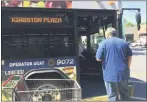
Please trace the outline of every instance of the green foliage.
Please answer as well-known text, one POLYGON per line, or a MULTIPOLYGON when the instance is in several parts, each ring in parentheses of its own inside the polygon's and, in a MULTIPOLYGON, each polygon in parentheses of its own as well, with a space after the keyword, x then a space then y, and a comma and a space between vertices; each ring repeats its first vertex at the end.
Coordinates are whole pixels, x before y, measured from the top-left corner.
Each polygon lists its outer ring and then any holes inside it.
POLYGON ((124 20, 124 26, 127 27, 134 27, 136 25, 126 19, 125 17, 124 20))
POLYGON ((125 27, 134 27, 135 25, 133 23, 129 22, 128 21, 125 25, 125 27))

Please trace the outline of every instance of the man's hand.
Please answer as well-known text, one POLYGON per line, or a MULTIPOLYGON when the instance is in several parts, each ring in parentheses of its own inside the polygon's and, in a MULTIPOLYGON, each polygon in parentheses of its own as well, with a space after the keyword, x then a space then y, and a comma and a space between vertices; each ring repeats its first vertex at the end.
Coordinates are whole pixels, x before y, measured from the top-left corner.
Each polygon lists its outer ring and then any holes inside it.
POLYGON ((103 60, 100 59, 96 59, 98 62, 103 60))

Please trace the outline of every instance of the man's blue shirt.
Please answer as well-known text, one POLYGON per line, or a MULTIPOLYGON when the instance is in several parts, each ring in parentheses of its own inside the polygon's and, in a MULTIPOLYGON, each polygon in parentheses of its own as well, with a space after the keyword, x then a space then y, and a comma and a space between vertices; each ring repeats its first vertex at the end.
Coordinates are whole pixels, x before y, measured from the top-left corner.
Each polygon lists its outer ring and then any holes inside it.
POLYGON ((110 37, 112 38, 109 38, 103 41, 102 42, 99 47, 97 51, 96 56, 97 59, 101 59, 102 61, 102 65, 104 81, 118 82, 122 80, 128 80, 130 76, 130 71, 128 67, 128 62, 127 58, 130 56, 132 56, 132 52, 127 43, 122 39, 114 37, 110 37))

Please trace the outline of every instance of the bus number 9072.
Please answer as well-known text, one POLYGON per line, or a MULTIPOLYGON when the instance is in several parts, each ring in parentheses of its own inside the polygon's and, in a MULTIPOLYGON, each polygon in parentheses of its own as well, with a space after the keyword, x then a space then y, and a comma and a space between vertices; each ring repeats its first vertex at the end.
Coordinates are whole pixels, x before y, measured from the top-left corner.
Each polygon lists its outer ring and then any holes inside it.
POLYGON ((58 59, 57 61, 57 65, 73 65, 74 63, 74 59, 58 59))

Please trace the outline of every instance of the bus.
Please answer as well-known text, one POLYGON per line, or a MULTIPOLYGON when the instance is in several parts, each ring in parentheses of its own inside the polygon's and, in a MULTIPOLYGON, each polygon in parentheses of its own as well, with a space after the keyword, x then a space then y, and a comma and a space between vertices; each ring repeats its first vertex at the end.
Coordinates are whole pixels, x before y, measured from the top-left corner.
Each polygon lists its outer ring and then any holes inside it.
POLYGON ((2 78, 2 101, 52 101, 79 100, 88 97, 92 97, 88 91, 93 90, 97 90, 96 94, 93 92, 94 95, 98 95, 99 90, 95 89, 95 85, 99 85, 97 77, 102 77, 102 72, 101 63, 96 61, 95 56, 98 45, 105 37, 105 31, 108 27, 112 27, 116 28, 117 32, 117 37, 124 39, 122 27, 122 14, 117 9, 115 2, 107 3, 106 1, 102 2, 92 1, 73 1, 68 3, 64 1, 60 2, 54 1, 55 2, 43 1, 19 1, 16 0, 12 1, 2 1, 2 43, 1 41, 2 49, 2 72, 1 70, 2 78), (80 42, 83 37, 87 38, 86 39, 86 46, 82 53, 85 58, 79 57, 79 46, 80 42), (97 82, 93 87, 91 80, 91 76, 95 78, 93 82, 97 82))

